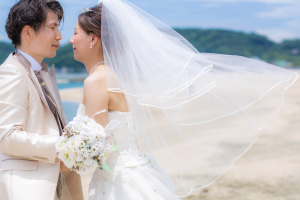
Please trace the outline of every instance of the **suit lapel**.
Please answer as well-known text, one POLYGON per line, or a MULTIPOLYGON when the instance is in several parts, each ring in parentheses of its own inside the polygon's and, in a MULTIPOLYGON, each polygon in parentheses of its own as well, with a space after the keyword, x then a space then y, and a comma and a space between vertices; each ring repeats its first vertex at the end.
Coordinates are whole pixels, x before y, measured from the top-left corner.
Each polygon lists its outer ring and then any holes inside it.
POLYGON ((33 71, 32 72, 31 64, 23 55, 16 50, 17 51, 13 53, 13 57, 24 67, 28 74, 35 86, 42 101, 49 110, 51 110, 50 109, 43 93, 40 85, 33 71))
MULTIPOLYGON (((60 96, 58 87, 56 78, 54 65, 52 65, 49 71, 50 72, 45 73, 41 72, 43 77, 46 76, 48 76, 50 78, 50 82, 46 84, 48 84, 48 88, 50 88, 50 91, 53 97, 55 98, 57 106, 58 106, 60 113, 61 118, 64 124, 64 126, 67 125, 68 122, 64 112, 63 110, 62 103, 60 96)), ((44 80, 46 80, 45 78, 44 80)))
MULTIPOLYGON (((59 110, 59 114, 64 124, 63 123, 64 127, 68 123, 67 119, 63 110, 62 104, 56 79, 54 66, 53 64, 49 72, 48 71, 48 64, 47 64, 43 62, 42 65, 42 69, 40 73, 48 87, 52 96, 55 100, 59 110)), ((31 64, 23 55, 16 50, 17 51, 13 53, 13 57, 21 63, 21 64, 26 70, 28 74, 35 86, 37 90, 42 101, 50 111, 51 111, 45 97, 41 87, 37 78, 33 71, 32 72, 31 64)))

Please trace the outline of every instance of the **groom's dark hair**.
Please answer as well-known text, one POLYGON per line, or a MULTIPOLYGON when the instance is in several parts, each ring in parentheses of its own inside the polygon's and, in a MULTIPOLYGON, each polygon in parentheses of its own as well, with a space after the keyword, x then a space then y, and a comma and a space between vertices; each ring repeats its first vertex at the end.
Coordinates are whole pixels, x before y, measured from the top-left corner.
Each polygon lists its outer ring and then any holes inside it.
POLYGON ((21 34, 24 26, 28 25, 33 28, 36 33, 37 33, 47 20, 47 12, 54 12, 58 17, 59 21, 63 20, 64 14, 62 7, 58 1, 54 0, 21 0, 12 7, 10 11, 7 19, 5 28, 9 38, 12 40, 12 44, 17 48, 17 46, 21 45, 21 34))

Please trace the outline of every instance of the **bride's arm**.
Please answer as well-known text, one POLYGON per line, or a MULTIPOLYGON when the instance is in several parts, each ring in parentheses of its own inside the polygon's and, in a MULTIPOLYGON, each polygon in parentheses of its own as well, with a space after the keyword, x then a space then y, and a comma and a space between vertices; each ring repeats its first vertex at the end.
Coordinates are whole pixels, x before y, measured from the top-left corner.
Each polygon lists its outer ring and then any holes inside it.
POLYGON ((93 74, 92 74, 85 80, 84 85, 84 100, 85 104, 86 114, 89 117, 91 117, 96 113, 105 109, 106 109, 106 112, 103 112, 94 116, 93 119, 100 124, 105 127, 108 123, 108 110, 109 98, 107 90, 105 72, 105 68, 103 67, 104 68, 99 67, 99 69, 95 70, 93 74))

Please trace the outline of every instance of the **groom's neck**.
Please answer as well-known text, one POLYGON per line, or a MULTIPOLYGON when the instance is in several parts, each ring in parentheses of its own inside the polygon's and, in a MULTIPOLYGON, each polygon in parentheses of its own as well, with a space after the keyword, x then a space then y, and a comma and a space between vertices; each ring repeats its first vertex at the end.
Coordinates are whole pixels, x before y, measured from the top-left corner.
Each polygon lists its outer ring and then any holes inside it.
POLYGON ((42 57, 43 56, 37 55, 32 52, 27 48, 25 47, 21 46, 16 49, 18 49, 22 51, 30 56, 34 59, 41 65, 42 62, 44 58, 42 57))

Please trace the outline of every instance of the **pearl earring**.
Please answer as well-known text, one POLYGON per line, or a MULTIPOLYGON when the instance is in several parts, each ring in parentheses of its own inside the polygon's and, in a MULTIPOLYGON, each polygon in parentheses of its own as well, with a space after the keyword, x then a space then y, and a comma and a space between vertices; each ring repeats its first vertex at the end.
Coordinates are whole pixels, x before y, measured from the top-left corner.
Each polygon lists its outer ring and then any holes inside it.
POLYGON ((90 46, 91 49, 93 47, 93 43, 91 43, 90 46))

